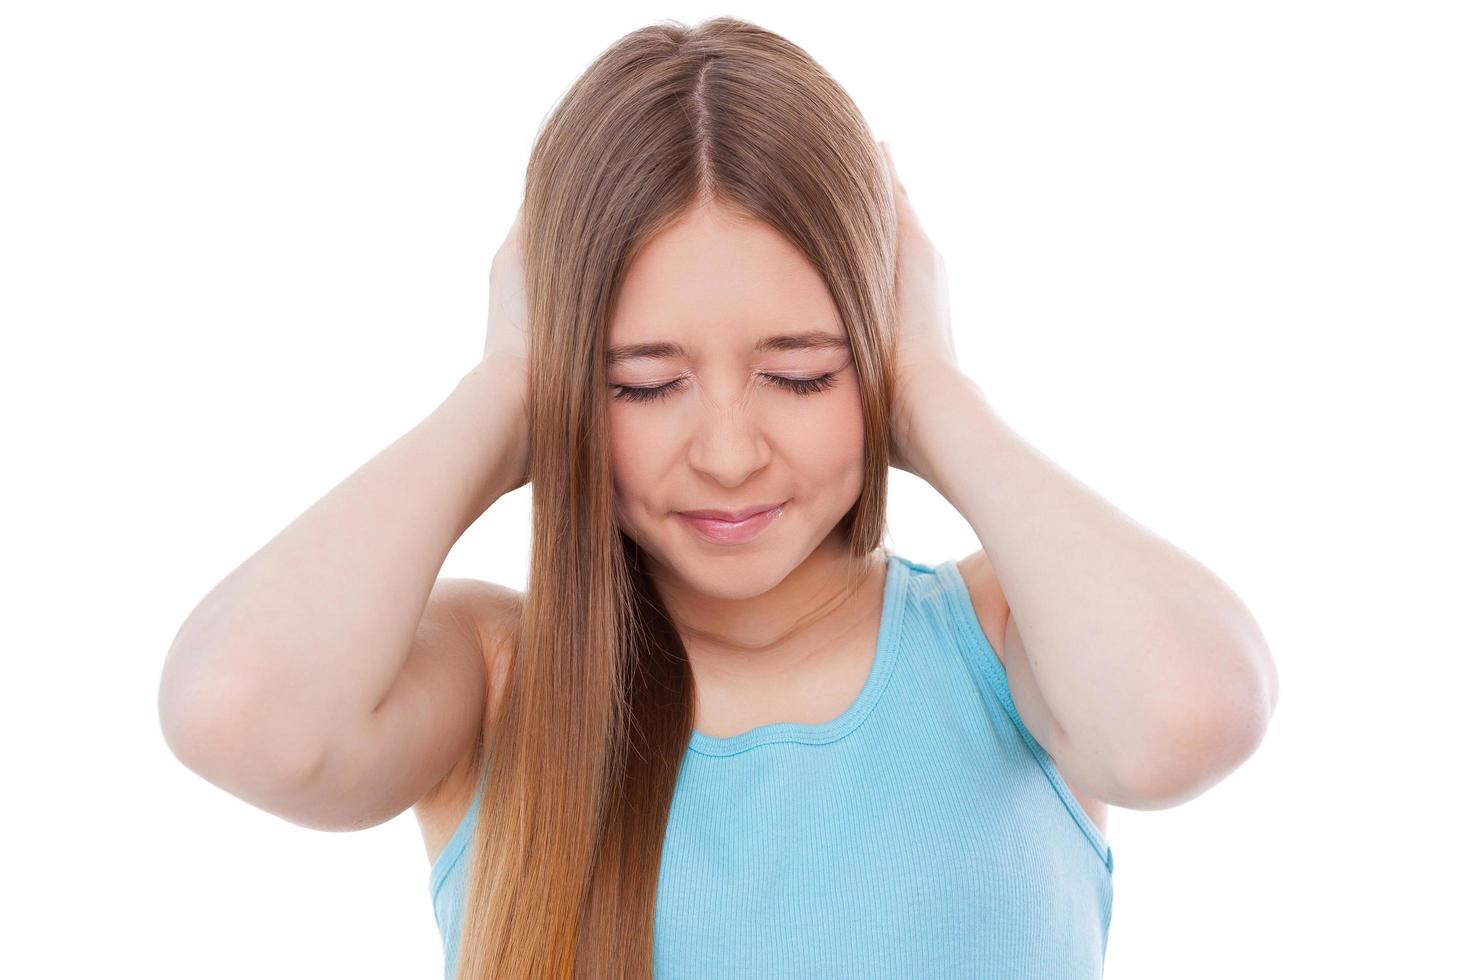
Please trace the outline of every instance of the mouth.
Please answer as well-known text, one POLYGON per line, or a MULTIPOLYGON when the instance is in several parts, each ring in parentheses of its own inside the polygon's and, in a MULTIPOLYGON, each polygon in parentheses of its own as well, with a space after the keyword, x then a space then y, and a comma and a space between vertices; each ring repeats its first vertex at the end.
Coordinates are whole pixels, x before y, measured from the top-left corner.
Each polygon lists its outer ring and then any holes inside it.
POLYGON ((772 504, 763 504, 733 512, 714 510, 681 511, 676 513, 685 524, 708 541, 719 544, 740 544, 751 540, 774 522, 783 512, 788 501, 772 504))
POLYGON ((752 506, 739 511, 727 511, 712 509, 688 510, 677 512, 683 516, 706 520, 722 521, 728 523, 735 523, 783 505, 784 501, 780 501, 752 506))

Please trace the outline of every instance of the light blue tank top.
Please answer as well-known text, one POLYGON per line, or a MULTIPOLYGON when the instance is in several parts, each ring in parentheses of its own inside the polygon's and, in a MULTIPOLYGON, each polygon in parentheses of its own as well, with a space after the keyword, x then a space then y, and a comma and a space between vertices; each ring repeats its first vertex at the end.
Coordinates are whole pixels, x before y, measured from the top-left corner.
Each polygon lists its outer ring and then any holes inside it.
MULTIPOLYGON (((1005 672, 980 627, 955 559, 932 567, 889 554, 878 646, 867 681, 856 700, 839 716, 823 724, 773 723, 724 739, 693 732, 675 789, 659 871, 654 929, 654 980, 925 978, 1006 978, 1010 980, 1082 980, 1101 976, 1112 908, 1113 850, 1062 780, 1051 757, 1026 729, 1012 699, 1005 672)), ((465 858, 481 794, 480 790, 430 872, 431 897, 444 945, 445 976, 452 979, 464 911, 465 858)))

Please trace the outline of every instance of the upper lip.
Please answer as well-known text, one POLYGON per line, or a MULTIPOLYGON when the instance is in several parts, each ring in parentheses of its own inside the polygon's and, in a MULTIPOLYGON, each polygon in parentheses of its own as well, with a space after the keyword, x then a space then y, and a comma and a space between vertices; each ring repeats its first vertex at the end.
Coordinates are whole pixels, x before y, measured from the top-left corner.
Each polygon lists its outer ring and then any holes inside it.
POLYGON ((784 501, 758 505, 734 512, 714 509, 686 510, 677 512, 685 516, 701 519, 712 519, 733 522, 744 520, 752 516, 775 508, 782 505, 784 501))

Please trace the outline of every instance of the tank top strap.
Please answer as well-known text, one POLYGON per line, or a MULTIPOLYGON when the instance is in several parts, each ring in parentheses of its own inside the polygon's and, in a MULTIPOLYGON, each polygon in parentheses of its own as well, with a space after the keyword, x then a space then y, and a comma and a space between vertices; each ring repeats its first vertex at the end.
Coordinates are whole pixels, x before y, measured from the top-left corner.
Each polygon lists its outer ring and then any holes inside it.
POLYGON ((935 566, 937 582, 945 597, 947 616, 967 653, 970 664, 982 674, 985 684, 1050 783, 1067 811, 1109 871, 1113 872, 1113 848, 1076 799, 1046 748, 1035 738, 1018 711, 1003 664, 981 627, 968 588, 954 558, 935 566))

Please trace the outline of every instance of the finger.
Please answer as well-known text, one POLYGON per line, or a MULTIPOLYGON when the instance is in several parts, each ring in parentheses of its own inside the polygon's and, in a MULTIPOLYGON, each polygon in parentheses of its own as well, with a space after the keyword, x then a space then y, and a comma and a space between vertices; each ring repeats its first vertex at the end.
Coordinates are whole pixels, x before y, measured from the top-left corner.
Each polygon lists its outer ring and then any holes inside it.
POLYGON ((917 219, 906 189, 902 181, 898 177, 892 155, 886 142, 881 141, 880 145, 884 156, 891 180, 892 190, 898 220, 903 224, 908 225, 917 224, 917 219))
POLYGON ((881 140, 880 145, 883 152, 893 185, 903 194, 908 195, 904 183, 900 180, 894 160, 887 142, 881 140))
POLYGON ((899 179, 894 167, 893 158, 889 151, 888 145, 881 141, 881 146, 891 178, 892 191, 897 219, 901 226, 906 228, 919 227, 919 221, 904 185, 899 179))

